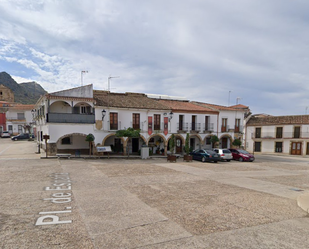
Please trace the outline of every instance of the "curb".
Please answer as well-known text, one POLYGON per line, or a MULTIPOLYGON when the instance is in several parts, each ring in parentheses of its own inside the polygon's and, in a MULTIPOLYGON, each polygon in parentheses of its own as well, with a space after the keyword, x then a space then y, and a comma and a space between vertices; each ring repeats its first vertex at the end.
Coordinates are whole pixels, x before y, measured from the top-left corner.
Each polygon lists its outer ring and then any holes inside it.
POLYGON ((298 206, 308 213, 309 213, 309 193, 308 193, 301 195, 297 197, 297 202, 298 206))

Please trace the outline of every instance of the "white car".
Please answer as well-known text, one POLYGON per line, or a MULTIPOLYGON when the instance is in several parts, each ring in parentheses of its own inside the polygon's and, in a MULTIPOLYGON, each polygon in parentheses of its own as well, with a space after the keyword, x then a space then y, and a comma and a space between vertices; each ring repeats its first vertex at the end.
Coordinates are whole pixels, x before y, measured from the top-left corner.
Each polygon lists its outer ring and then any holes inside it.
POLYGON ((9 132, 7 131, 3 131, 1 134, 1 138, 10 138, 11 136, 9 132))
POLYGON ((233 157, 231 151, 227 149, 213 149, 215 152, 219 154, 222 159, 222 160, 226 160, 228 162, 233 159, 233 157))

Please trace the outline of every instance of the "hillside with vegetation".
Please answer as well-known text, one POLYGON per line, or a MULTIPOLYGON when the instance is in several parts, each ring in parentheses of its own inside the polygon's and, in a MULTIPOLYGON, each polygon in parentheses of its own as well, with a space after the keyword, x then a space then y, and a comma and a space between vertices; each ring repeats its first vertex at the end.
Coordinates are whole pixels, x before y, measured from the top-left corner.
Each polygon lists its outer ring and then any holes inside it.
POLYGON ((0 84, 1 84, 9 88, 13 91, 15 97, 15 101, 16 103, 27 104, 35 104, 40 97, 40 96, 46 94, 44 93, 48 93, 41 87, 41 85, 35 82, 27 82, 18 84, 9 74, 5 72, 1 72, 0 75, 0 84))

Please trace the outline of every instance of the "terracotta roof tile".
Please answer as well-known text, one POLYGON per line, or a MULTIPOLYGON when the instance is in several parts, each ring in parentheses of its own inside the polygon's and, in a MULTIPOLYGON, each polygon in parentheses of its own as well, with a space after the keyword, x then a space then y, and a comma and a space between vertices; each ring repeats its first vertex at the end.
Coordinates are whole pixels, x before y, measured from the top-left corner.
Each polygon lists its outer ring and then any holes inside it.
POLYGON ((10 110, 32 110, 34 107, 34 105, 25 105, 20 104, 16 105, 9 107, 10 110))
POLYGON ((174 100, 170 100, 156 99, 156 101, 170 108, 174 112, 184 112, 197 113, 214 114, 218 114, 218 111, 214 110, 210 108, 205 107, 195 104, 193 103, 195 102, 184 101, 174 100))
POLYGON ((168 110, 171 109, 153 99, 149 98, 144 94, 140 93, 113 93, 106 91, 93 90, 93 96, 96 102, 97 107, 98 106, 122 108, 128 108, 145 109, 164 110, 168 110))
POLYGON ((296 115, 292 116, 252 116, 247 123, 248 126, 254 126, 273 125, 278 125, 297 124, 309 124, 309 115, 296 115))
POLYGON ((200 102, 195 102, 194 100, 193 104, 194 103, 201 106, 210 108, 214 110, 221 111, 239 111, 239 109, 249 109, 249 107, 248 106, 240 105, 241 104, 232 106, 227 107, 229 106, 224 106, 212 104, 200 102))

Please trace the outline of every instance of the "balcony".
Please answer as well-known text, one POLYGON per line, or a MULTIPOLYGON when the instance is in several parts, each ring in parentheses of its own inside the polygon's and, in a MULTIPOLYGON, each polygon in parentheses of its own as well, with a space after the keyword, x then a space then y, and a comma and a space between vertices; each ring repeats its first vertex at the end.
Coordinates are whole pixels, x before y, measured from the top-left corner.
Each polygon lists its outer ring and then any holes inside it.
POLYGON ((12 122, 25 122, 26 121, 25 117, 6 117, 6 120, 12 122))
POLYGON ((251 138, 254 139, 309 139, 309 132, 300 132, 302 133, 295 132, 297 133, 291 132, 275 133, 277 132, 262 132, 262 133, 255 134, 257 133, 251 133, 251 138))
POLYGON ((214 131, 214 123, 204 123, 203 125, 203 129, 204 133, 210 133, 214 131))
POLYGON ((181 123, 177 123, 177 132, 180 133, 187 133, 189 129, 188 126, 189 128, 189 124, 184 122, 179 122, 181 123))
POLYGON ((93 114, 81 114, 63 113, 50 113, 46 114, 48 124, 49 123, 69 123, 88 124, 94 124, 95 122, 95 115, 93 114))
POLYGON ((197 123, 193 122, 190 124, 190 129, 191 127, 190 132, 191 133, 199 133, 201 130, 201 123, 197 123))

